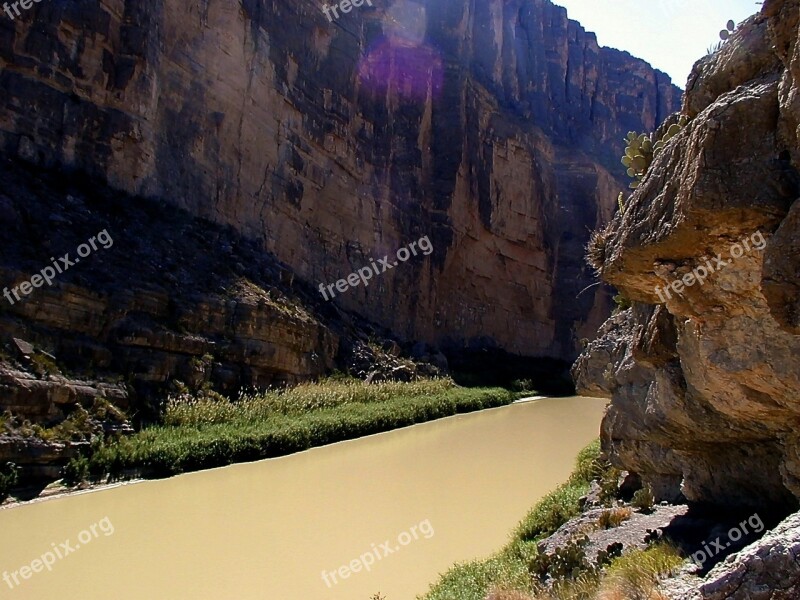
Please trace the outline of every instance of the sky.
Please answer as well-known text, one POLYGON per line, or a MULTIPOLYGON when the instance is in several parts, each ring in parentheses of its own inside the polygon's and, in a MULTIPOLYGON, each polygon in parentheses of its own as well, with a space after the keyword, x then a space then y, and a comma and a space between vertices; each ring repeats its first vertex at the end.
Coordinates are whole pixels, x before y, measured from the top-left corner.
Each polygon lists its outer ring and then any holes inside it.
POLYGON ((569 18, 579 21, 584 28, 597 34, 600 45, 627 51, 670 75, 679 87, 684 88, 693 63, 706 54, 708 47, 719 41, 719 32, 731 18, 737 23, 760 10, 760 4, 752 0, 553 0, 555 4, 567 7, 569 18))

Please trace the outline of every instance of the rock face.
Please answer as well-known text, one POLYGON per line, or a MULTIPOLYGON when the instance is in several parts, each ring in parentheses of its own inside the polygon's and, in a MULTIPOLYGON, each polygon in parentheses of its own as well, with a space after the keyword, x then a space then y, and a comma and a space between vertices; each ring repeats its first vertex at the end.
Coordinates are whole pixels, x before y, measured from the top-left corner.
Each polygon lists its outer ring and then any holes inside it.
POLYGON ((747 21, 718 52, 697 62, 688 84, 682 111, 692 119, 656 159, 643 182, 593 246, 603 277, 633 301, 633 307, 604 324, 601 339, 591 343, 574 367, 579 389, 613 398, 602 428, 603 445, 618 466, 637 472, 652 484, 661 500, 683 494, 689 501, 728 505, 796 505, 800 494, 800 440, 796 431, 800 412, 800 319, 798 290, 800 229, 798 194, 800 98, 800 4, 795 0, 767 0, 761 13, 747 21))
MULTIPOLYGON (((177 3, 101 0, 94 3, 41 3, 14 21, 0 21, 0 148, 39 167, 80 169, 127 193, 163 198, 197 216, 233 227, 284 262, 301 279, 314 285, 332 282, 427 235, 435 250, 336 297, 336 302, 407 338, 455 348, 477 343, 524 355, 574 359, 579 338, 591 336, 609 310, 605 291, 576 296, 591 280, 581 259, 588 231, 611 216, 622 173, 618 160, 620 138, 630 129, 651 130, 679 106, 679 91, 665 75, 623 52, 599 48, 596 39, 547 0, 436 0, 372 2, 329 22, 316 3, 256 0, 177 3)), ((225 307, 208 307, 208 314, 226 320, 225 307)))
MULTIPOLYGON (((168 205, 147 201, 54 175, 50 176, 0 163, 0 180, 8 182, 0 195, 0 220, 6 243, 0 275, 8 294, 0 298, 0 344, 16 337, 52 354, 52 362, 88 380, 104 374, 125 382, 133 394, 130 403, 147 418, 147 402, 155 401, 174 378, 195 390, 207 385, 234 396, 239 389, 293 383, 321 375, 332 368, 340 347, 340 334, 333 330, 334 320, 312 293, 286 278, 281 264, 255 244, 222 227, 197 219, 168 205), (52 265, 52 256, 81 261, 58 274, 53 268, 52 285, 42 284, 25 295, 21 285, 52 265), (105 240, 93 251, 79 258, 80 246, 93 236, 105 240), (14 300, 13 289, 22 299, 14 300)), ((58 406, 85 403, 97 395, 60 381, 3 376, 0 369, 0 408, 37 422, 58 421, 58 406)), ((28 344, 16 342, 15 356, 23 366, 28 344)), ((117 394, 99 393, 124 410, 117 394)), ((336 331, 345 333, 346 327, 339 318, 336 331)))
POLYGON ((687 574, 666 582, 661 591, 672 600, 794 600, 800 597, 800 512, 788 518, 759 540, 718 565, 701 581, 687 574))

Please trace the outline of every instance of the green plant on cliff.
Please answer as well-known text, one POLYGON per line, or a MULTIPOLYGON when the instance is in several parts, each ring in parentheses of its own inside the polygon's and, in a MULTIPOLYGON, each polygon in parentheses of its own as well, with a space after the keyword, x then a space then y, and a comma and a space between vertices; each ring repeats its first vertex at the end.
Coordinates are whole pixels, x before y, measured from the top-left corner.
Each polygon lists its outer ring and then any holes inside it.
POLYGON ((711 45, 707 50, 707 54, 711 55, 715 53, 720 50, 725 43, 729 38, 731 34, 735 32, 736 25, 733 20, 729 20, 726 25, 726 28, 721 30, 719 33, 720 40, 715 44, 711 45))
POLYGON ((18 482, 18 468, 13 462, 7 462, 4 466, 0 467, 0 504, 9 496, 11 490, 18 482))
POLYGON ((735 32, 736 26, 735 22, 733 20, 729 20, 726 25, 726 29, 722 29, 719 34, 721 41, 723 42, 728 40, 731 34, 735 32))
POLYGON ((628 309, 632 306, 630 300, 623 293, 619 293, 612 298, 616 306, 614 313, 616 314, 624 311, 628 309))
POLYGON ((613 508, 603 511, 603 512, 598 519, 597 524, 598 527, 604 529, 611 529, 620 526, 625 521, 629 520, 632 515, 632 510, 628 507, 623 507, 621 508, 613 508))
POLYGON ((48 375, 61 375, 62 372, 52 357, 44 353, 36 352, 31 357, 31 369, 40 377, 44 377, 48 375))
POLYGON ((620 487, 619 482, 622 471, 612 466, 609 461, 602 475, 598 478, 600 489, 599 496, 599 500, 602 505, 608 507, 612 506, 616 502, 620 495, 620 487))
POLYGON ((657 600, 664 597, 656 591, 659 580, 676 572, 684 561, 677 548, 664 542, 660 542, 644 550, 635 550, 625 554, 611 562, 599 587, 599 598, 623 598, 627 600, 657 600))
POLYGON ((611 225, 610 223, 604 227, 596 230, 592 232, 586 247, 586 261, 594 270, 597 277, 601 276, 604 271, 610 234, 611 225))
POLYGON ((619 556, 619 546, 615 551, 599 559, 600 565, 604 566, 603 570, 592 568, 582 572, 577 577, 557 579, 550 590, 543 590, 535 598, 551 600, 661 600, 665 597, 657 591, 659 580, 674 573, 684 561, 678 550, 669 544, 659 543, 645 549, 636 549, 619 556))
POLYGON ((102 429, 100 425, 92 420, 92 415, 85 409, 79 405, 65 420, 51 428, 41 431, 38 437, 52 441, 70 441, 74 442, 89 441, 95 436, 102 433, 102 429))
POLYGON ((628 176, 636 180, 628 186, 632 189, 636 189, 646 174, 654 159, 670 139, 679 133, 688 122, 688 116, 682 115, 677 122, 671 125, 660 139, 656 140, 653 134, 647 135, 643 133, 638 134, 634 131, 630 131, 624 140, 626 144, 625 153, 620 161, 626 167, 628 176))

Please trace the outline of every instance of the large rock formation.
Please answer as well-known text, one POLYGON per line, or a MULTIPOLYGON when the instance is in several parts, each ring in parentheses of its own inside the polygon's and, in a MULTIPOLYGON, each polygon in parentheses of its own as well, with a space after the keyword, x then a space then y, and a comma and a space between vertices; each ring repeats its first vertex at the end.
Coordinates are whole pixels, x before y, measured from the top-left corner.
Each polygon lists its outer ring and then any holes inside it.
MULTIPOLYGON (((0 148, 39 167, 79 169, 127 193, 158 197, 254 239, 311 284, 331 283, 427 234, 435 248, 430 257, 407 263, 337 297, 336 302, 408 338, 457 347, 470 342, 524 355, 574 358, 579 338, 591 336, 608 312, 608 295, 600 289, 575 297, 590 282, 581 258, 588 231, 609 218, 620 188, 619 139, 630 129, 651 129, 679 105, 679 91, 663 74, 625 53, 598 47, 596 39, 547 0, 373 2, 329 22, 319 4, 282 0, 180 2, 99 1, 38 3, 15 20, 0 20, 0 148)), ((208 307, 224 321, 226 307, 208 307)))
POLYGON ((788 518, 766 534, 758 541, 748 546, 719 564, 700 582, 690 573, 684 573, 680 576, 666 581, 660 590, 671 600, 795 600, 800 596, 800 512, 788 518))
POLYGON ((689 501, 730 505, 796 505, 800 494, 800 439, 796 430, 800 415, 800 297, 798 291, 800 229, 798 125, 800 121, 800 3, 796 0, 767 0, 761 13, 744 23, 721 50, 697 62, 688 84, 682 111, 692 119, 655 160, 642 184, 592 246, 604 279, 633 301, 633 308, 610 319, 573 368, 580 389, 613 398, 602 428, 603 445, 616 464, 644 475, 662 499, 683 493, 689 501))

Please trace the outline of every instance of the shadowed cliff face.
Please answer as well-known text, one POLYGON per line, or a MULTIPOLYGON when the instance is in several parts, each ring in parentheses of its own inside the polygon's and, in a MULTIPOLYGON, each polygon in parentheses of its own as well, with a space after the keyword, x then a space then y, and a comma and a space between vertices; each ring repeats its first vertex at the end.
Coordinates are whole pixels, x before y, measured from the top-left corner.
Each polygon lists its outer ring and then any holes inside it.
POLYGON ((41 3, 16 20, 0 23, 0 143, 5 152, 41 166, 79 168, 128 193, 162 197, 195 215, 228 225, 259 242, 310 284, 331 283, 427 234, 436 250, 423 260, 411 261, 337 297, 336 302, 394 330, 400 336, 456 347, 470 342, 531 356, 574 357, 577 339, 591 336, 607 313, 608 298, 603 290, 576 296, 591 280, 581 258, 588 232, 609 218, 620 188, 619 141, 629 129, 651 129, 679 105, 679 91, 664 75, 624 53, 604 49, 561 9, 543 0, 372 2, 328 22, 319 3, 293 0, 181 3, 100 0, 96 2, 41 3))
POLYGON ((697 62, 688 84, 682 112, 692 119, 656 159, 642 184, 615 217, 605 236, 603 277, 635 302, 632 309, 609 320, 573 368, 579 388, 613 398, 602 431, 604 447, 619 466, 641 473, 664 499, 682 492, 691 501, 733 505, 796 504, 800 494, 800 455, 797 438, 800 337, 797 284, 800 269, 797 255, 800 219, 797 136, 800 51, 798 30, 800 5, 796 0, 776 0, 765 3, 762 13, 744 23, 720 51, 697 62))

